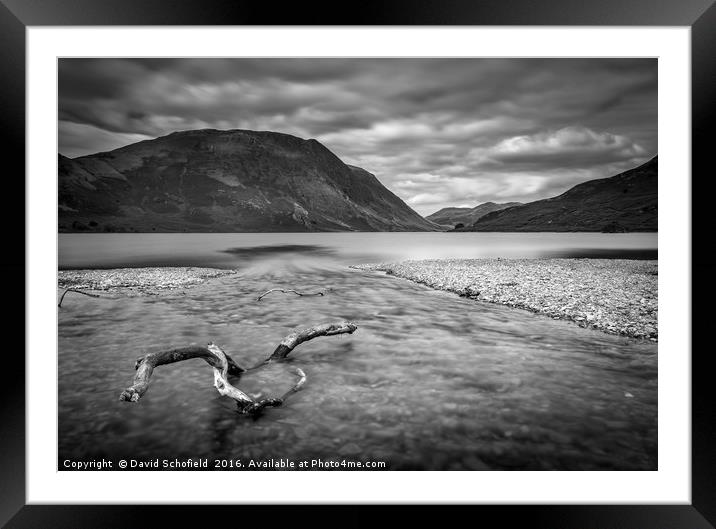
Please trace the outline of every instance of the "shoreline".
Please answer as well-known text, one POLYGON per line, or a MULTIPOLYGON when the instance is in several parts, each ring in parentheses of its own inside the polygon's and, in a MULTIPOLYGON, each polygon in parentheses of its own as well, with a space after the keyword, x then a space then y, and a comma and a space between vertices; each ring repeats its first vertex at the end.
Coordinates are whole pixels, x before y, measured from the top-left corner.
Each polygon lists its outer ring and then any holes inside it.
MULTIPOLYGON (((474 300, 523 309, 552 318, 572 321, 582 327, 591 328, 610 333, 658 343, 658 260, 558 258, 524 259, 484 258, 480 259, 445 259, 413 260, 391 263, 350 265, 351 269, 381 272, 435 289, 449 292, 474 300)), ((154 295, 167 291, 193 287, 213 279, 239 273, 235 270, 200 267, 176 267, 58 270, 58 289, 82 289, 90 291, 130 295, 154 295)))
POLYGON ((106 292, 148 294, 156 294, 160 292, 196 286, 214 278, 235 274, 236 270, 229 270, 200 267, 148 267, 144 268, 126 268, 58 270, 58 288, 65 289, 70 288, 106 292))
POLYGON ((523 309, 553 318, 572 321, 583 327, 596 329, 611 334, 658 342, 658 260, 556 258, 536 259, 493 259, 449 259, 415 260, 391 263, 352 265, 353 269, 384 272, 389 275, 412 281, 439 290, 448 291, 471 299, 523 309))

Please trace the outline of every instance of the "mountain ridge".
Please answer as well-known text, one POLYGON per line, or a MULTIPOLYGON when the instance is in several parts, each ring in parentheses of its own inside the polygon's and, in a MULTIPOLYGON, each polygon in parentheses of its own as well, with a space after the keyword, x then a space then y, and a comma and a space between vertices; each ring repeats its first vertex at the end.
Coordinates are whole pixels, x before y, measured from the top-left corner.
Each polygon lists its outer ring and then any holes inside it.
POLYGON ((474 207, 447 207, 437 211, 434 213, 425 217, 428 220, 444 226, 454 227, 459 224, 468 225, 474 223, 480 218, 494 211, 497 211, 522 204, 518 202, 499 203, 491 202, 486 202, 474 207))
POLYGON ((58 202, 59 230, 66 232, 99 231, 173 232, 388 231, 435 231, 441 228, 424 219, 384 186, 374 175, 363 169, 345 164, 332 152, 315 139, 306 140, 288 134, 266 131, 200 129, 176 132, 150 140, 145 140, 112 150, 74 158, 58 155, 58 202))

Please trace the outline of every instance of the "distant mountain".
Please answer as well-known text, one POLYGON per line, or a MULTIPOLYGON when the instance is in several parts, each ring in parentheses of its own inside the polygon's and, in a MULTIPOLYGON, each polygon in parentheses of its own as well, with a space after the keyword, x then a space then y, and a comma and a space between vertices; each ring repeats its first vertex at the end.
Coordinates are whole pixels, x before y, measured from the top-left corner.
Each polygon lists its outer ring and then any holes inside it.
POLYGON ((612 177, 587 181, 572 188, 559 196, 533 202, 488 214, 459 231, 539 232, 591 231, 602 232, 630 232, 634 231, 651 232, 658 230, 657 201, 658 161, 655 157, 642 165, 612 177))
POLYGON ((518 202, 501 203, 487 202, 472 208, 466 207, 452 207, 444 208, 424 218, 441 225, 453 227, 460 223, 466 226, 471 225, 486 214, 497 211, 522 204, 518 202))
POLYGON ((281 133, 240 130, 221 131, 208 129, 178 132, 152 140, 143 141, 111 151, 72 159, 59 155, 59 231, 219 232, 388 231, 425 231, 441 229, 422 217, 381 184, 375 176, 365 170, 347 165, 316 140, 305 140, 281 133))

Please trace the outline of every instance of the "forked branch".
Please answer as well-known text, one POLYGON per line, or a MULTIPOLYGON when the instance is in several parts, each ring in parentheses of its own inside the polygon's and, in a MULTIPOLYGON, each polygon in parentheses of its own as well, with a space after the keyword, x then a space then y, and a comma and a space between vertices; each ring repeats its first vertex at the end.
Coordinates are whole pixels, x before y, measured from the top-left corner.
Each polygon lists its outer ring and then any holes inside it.
POLYGON ((355 324, 346 322, 314 326, 286 336, 276 349, 266 360, 247 370, 240 366, 217 345, 210 343, 206 347, 195 346, 166 350, 141 356, 135 363, 136 374, 132 385, 124 390, 119 397, 120 401, 136 402, 147 392, 153 371, 156 367, 194 358, 202 358, 214 369, 214 385, 219 393, 235 400, 240 412, 246 414, 258 414, 263 408, 280 406, 287 397, 301 388, 306 380, 306 374, 300 369, 294 370, 299 380, 292 388, 279 398, 272 398, 260 400, 254 399, 231 384, 228 380, 228 375, 239 376, 248 371, 257 369, 273 361, 282 361, 295 347, 304 342, 320 336, 329 336, 339 334, 351 334, 358 328, 355 324))

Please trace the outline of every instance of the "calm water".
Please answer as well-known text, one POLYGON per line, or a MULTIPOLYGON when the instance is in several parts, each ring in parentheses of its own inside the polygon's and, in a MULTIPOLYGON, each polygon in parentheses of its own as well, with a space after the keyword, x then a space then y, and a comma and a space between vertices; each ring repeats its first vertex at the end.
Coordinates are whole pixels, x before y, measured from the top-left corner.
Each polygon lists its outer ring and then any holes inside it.
POLYGON ((657 345, 614 336, 519 310, 467 300, 392 277, 351 270, 347 264, 416 258, 581 256, 655 258, 656 234, 492 234, 464 233, 350 234, 99 234, 60 235, 60 268, 196 265, 238 269, 238 273, 196 287, 155 296, 97 299, 80 296, 68 297, 59 311, 59 458, 149 458, 312 459, 386 462, 389 469, 481 469, 516 470, 655 469, 657 460, 657 345), (296 348, 287 364, 276 364, 243 377, 237 385, 251 394, 280 395, 295 382, 292 367, 301 367, 309 377, 305 387, 279 408, 269 410, 257 420, 236 415, 233 403, 215 392, 211 369, 200 359, 157 368, 150 391, 136 405, 117 401, 118 395, 132 381, 134 360, 144 352, 214 340, 240 363, 251 364, 266 357, 286 334, 299 327, 340 320, 351 320, 360 327, 354 335, 317 338, 296 348), (273 294, 256 303, 255 295, 276 286, 314 291, 329 286, 336 290, 324 297, 301 297, 273 294))

